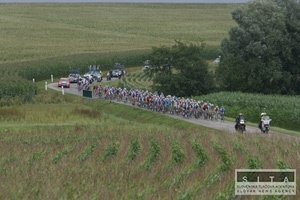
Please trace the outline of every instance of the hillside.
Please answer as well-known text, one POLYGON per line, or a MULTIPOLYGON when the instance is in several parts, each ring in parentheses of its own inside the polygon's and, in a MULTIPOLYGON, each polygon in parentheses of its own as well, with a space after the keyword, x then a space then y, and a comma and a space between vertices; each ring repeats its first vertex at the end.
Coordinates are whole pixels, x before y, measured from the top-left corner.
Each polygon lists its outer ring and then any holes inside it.
MULTIPOLYGON (((209 48, 207 60, 217 57, 220 41, 227 36, 229 28, 235 25, 230 14, 236 4, 99 4, 92 3, 81 4, 0 4, 1 27, 0 36, 1 47, 0 52, 0 137, 0 199, 206 199, 299 199, 300 184, 297 178, 297 196, 235 196, 234 191, 235 169, 293 169, 300 170, 300 142, 298 138, 280 134, 236 134, 208 128, 153 112, 104 100, 86 101, 79 96, 44 89, 45 81, 50 82, 50 75, 54 75, 54 81, 69 74, 71 69, 79 67, 84 74, 89 64, 99 64, 104 73, 111 68, 115 62, 124 62, 128 73, 121 81, 106 83, 120 87, 151 89, 151 79, 142 73, 141 66, 153 46, 170 45, 177 39, 194 42, 206 42, 209 48)), ((276 126, 299 131, 299 97, 270 96, 224 92, 194 98, 225 105, 228 112, 226 119, 231 120, 242 110, 249 118, 249 122, 256 125, 257 115, 265 106, 270 112, 276 126)))
MULTIPOLYGON (((63 96, 51 92, 37 97, 35 104, 5 108, 1 108, 1 126, 0 131, 1 151, 1 170, 0 175, 3 180, 8 180, 0 188, 1 200, 11 197, 28 199, 37 198, 49 199, 58 198, 78 199, 87 198, 95 198, 99 195, 106 199, 132 199, 143 198, 168 199, 173 198, 216 199, 234 199, 233 191, 234 185, 234 170, 241 168, 291 168, 299 170, 300 158, 294 156, 299 154, 300 145, 299 141, 280 136, 230 134, 202 127, 154 113, 103 101, 97 101, 81 103, 81 98, 67 95, 63 96)), ((294 196, 289 196, 284 199, 298 199, 294 196)), ((296 191, 299 193, 299 183, 296 191)))

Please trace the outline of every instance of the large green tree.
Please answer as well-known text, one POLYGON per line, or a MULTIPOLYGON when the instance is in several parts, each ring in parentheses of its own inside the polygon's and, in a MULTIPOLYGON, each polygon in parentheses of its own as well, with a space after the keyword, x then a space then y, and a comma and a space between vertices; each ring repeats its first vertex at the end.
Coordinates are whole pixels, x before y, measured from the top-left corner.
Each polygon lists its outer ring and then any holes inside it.
POLYGON ((153 89, 157 91, 172 95, 181 96, 191 96, 204 94, 208 93, 214 89, 214 83, 212 74, 208 71, 208 65, 204 58, 205 49, 205 45, 201 44, 200 45, 194 44, 188 44, 178 41, 176 41, 175 45, 171 47, 165 47, 165 46, 153 48, 150 58, 151 68, 146 71, 149 75, 153 76, 153 89))
POLYGON ((231 29, 229 33, 229 37, 224 39, 221 45, 222 54, 222 59, 216 72, 218 82, 220 87, 224 90, 250 92, 289 94, 300 94, 300 37, 300 4, 298 0, 255 0, 237 8, 232 12, 232 16, 238 26, 231 29))

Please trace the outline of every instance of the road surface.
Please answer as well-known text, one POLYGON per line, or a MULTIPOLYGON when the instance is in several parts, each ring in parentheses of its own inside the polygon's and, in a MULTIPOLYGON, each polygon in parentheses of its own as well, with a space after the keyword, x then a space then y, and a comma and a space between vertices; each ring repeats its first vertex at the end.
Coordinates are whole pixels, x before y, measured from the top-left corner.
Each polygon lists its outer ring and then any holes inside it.
MULTIPOLYGON (((235 129, 234 128, 235 123, 233 122, 228 121, 222 122, 220 120, 216 121, 207 120, 191 118, 185 118, 181 116, 168 114, 164 114, 164 115, 168 115, 170 117, 187 121, 188 122, 207 127, 227 132, 232 133, 236 133, 235 129)), ((77 86, 77 84, 71 84, 70 88, 64 88, 64 92, 80 96, 82 96, 82 91, 78 91, 77 86)), ((247 128, 246 134, 250 133, 253 134, 262 134, 260 130, 256 127, 254 127, 247 125, 246 130, 247 128)), ((56 85, 58 84, 56 83, 50 83, 49 85, 48 83, 48 88, 55 89, 53 90, 61 91, 62 89, 56 85)), ((133 106, 130 104, 124 104, 123 102, 115 101, 115 100, 112 102, 118 103, 129 106, 133 106)), ((281 134, 276 132, 275 132, 271 129, 269 133, 269 135, 276 134, 281 134)), ((99 99, 98 97, 94 97, 94 99, 99 99)), ((102 81, 105 82, 105 80, 102 81)))

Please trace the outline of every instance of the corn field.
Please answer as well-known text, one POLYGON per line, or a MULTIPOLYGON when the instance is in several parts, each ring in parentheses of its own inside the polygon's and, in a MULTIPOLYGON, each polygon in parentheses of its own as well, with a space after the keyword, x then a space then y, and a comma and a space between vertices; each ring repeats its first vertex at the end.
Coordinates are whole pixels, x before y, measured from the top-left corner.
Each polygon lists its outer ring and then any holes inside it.
MULTIPOLYGON (((0 108, 0 123, 0 178, 5 181, 0 187, 0 199, 7 199, 97 199, 208 199, 234 199, 234 169, 243 168, 269 168, 282 169, 291 168, 299 170, 300 160, 294 155, 299 155, 300 142, 291 138, 273 137, 262 135, 235 135, 201 127, 154 113, 103 101, 99 101, 83 105, 77 104, 75 99, 64 98, 68 102, 46 104, 42 103, 29 104, 18 107, 0 108)), ((280 199, 297 199, 296 196, 281 196, 280 199)), ((265 199, 258 195, 247 199, 265 199)), ((300 187, 297 183, 297 194, 300 187)))

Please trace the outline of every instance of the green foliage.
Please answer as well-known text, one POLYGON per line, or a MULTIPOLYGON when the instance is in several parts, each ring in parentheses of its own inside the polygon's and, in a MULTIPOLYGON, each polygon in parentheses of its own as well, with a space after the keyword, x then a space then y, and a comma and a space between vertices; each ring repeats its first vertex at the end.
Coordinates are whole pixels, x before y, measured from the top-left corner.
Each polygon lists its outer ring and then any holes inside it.
POLYGON ((151 169, 151 165, 158 159, 161 152, 161 145, 156 141, 152 139, 150 143, 150 149, 151 147, 148 158, 145 164, 146 164, 146 169, 149 170, 151 169))
POLYGON ((208 65, 204 59, 204 52, 205 46, 202 44, 198 45, 192 44, 185 44, 179 41, 176 41, 175 45, 169 48, 164 46, 157 48, 153 48, 152 54, 150 56, 150 63, 152 67, 145 71, 151 76, 153 76, 153 90, 160 91, 166 94, 174 95, 179 96, 188 96, 195 95, 206 94, 210 92, 214 89, 214 83, 212 74, 208 71, 208 65))
POLYGON ((172 148, 171 152, 172 150, 172 161, 178 164, 180 164, 184 161, 185 157, 184 153, 181 146, 179 142, 174 142, 172 145, 171 149, 172 148))
POLYGON ((109 144, 105 150, 103 156, 103 160, 106 160, 115 156, 116 156, 117 153, 119 149, 119 145, 120 146, 118 142, 113 142, 109 144))
POLYGON ((136 139, 132 140, 128 151, 128 156, 129 160, 134 160, 139 153, 141 149, 141 146, 139 142, 138 138, 134 138, 136 139))
POLYGON ((277 160, 276 164, 276 168, 279 169, 291 169, 290 165, 286 163, 282 160, 277 160))
POLYGON ((52 163, 56 164, 57 163, 65 156, 70 152, 66 149, 63 150, 57 153, 53 159, 52 158, 52 163))
POLYGON ((0 176, 5 180, 5 187, 0 187, 0 199, 9 199, 13 197, 17 199, 44 199, 75 198, 96 199, 100 196, 107 196, 111 199, 128 199, 153 198, 170 199, 170 192, 173 199, 233 199, 232 185, 234 169, 247 165, 247 159, 242 159, 238 156, 248 156, 234 149, 234 144, 238 144, 238 148, 246 148, 253 157, 258 158, 264 166, 273 166, 277 168, 289 167, 299 169, 300 160, 292 156, 299 152, 299 142, 295 140, 284 140, 280 137, 250 136, 229 134, 211 129, 207 129, 191 123, 135 108, 101 100, 82 105, 81 97, 67 98, 67 103, 37 104, 26 104, 19 107, 12 107, 2 108, 8 113, 7 118, 12 118, 19 113, 23 113, 23 118, 17 121, 0 118, 0 176), (180 165, 171 159, 173 154, 172 148, 184 153, 185 158, 180 165), (94 109, 101 110, 101 117, 90 118, 80 111, 94 109), (284 154, 277 150, 269 153, 274 147, 284 149, 288 147, 289 151, 284 154), (274 157, 276 161, 279 157, 278 165, 274 165, 274 157), (135 157, 133 161, 128 158, 135 157), (106 159, 102 160, 106 154, 106 159))
POLYGON ((196 152, 197 158, 197 163, 199 167, 201 167, 208 161, 208 157, 209 158, 207 153, 202 146, 198 143, 193 143, 192 146, 193 150, 196 152))
POLYGON ((300 60, 298 56, 300 52, 299 44, 300 40, 300 29, 299 27, 300 17, 299 13, 300 5, 299 1, 291 0, 284 3, 281 1, 266 1, 252 1, 235 9, 232 13, 232 17, 236 22, 239 27, 233 27, 229 33, 229 38, 225 38, 222 42, 221 47, 223 58, 216 73, 219 80, 220 89, 230 91, 255 92, 269 94, 300 94, 299 86, 300 82, 299 76, 300 70, 299 66, 300 60))
POLYGON ((7 76, 19 75, 29 80, 33 78, 37 81, 49 79, 51 74, 56 79, 69 74, 71 69, 78 68, 83 74, 87 70, 87 66, 93 64, 99 65, 102 71, 110 69, 115 62, 124 63, 126 67, 131 66, 140 66, 147 59, 152 47, 160 45, 172 45, 173 39, 181 39, 194 42, 205 41, 209 46, 204 53, 205 59, 213 59, 218 53, 220 40, 227 35, 227 31, 234 23, 229 14, 234 5, 228 4, 207 5, 169 4, 92 4, 57 4, 26 5, 14 4, 3 4, 0 8, 0 16, 7 19, 0 25, 5 32, 1 32, 2 43, 0 57, 0 74, 7 76), (211 13, 219 13, 212 17, 211 13), (114 13, 113 18, 110 13, 114 13), (179 22, 183 26, 178 26, 179 22), (175 32, 173 27, 177 27, 175 32))
MULTIPOLYGON (((79 158, 80 161, 84 161, 93 153, 95 149, 98 145, 98 143, 99 142, 95 141, 91 144, 84 150, 80 153, 79 158)), ((106 150, 109 151, 107 154, 110 154, 108 155, 105 154, 105 156, 114 156, 112 155, 114 152, 109 152, 112 151, 111 149, 106 150)))
POLYGON ((31 157, 29 157, 28 161, 29 165, 31 165, 36 161, 42 157, 45 153, 44 151, 37 151, 39 152, 35 152, 31 157))
MULTIPOLYGON (((126 4, 122 3, 106 4, 77 4, 71 3, 65 4, 54 3, 50 4, 37 4, 33 6, 32 4, 1 4, 0 11, 0 17, 6 18, 1 23, 2 29, 6 31, 1 32, 2 43, 1 50, 0 63, 14 63, 32 60, 38 60, 46 58, 52 58, 73 56, 84 59, 90 54, 91 58, 87 64, 94 64, 98 53, 107 52, 126 52, 132 50, 145 51, 150 51, 153 46, 164 45, 171 45, 173 40, 177 38, 188 41, 205 41, 213 47, 218 46, 223 38, 227 35, 227 31, 234 23, 230 15, 230 11, 234 8, 234 4, 154 4, 126 4)), ((213 55, 209 51, 206 55, 213 55)), ((72 67, 79 67, 78 64, 72 67)))
POLYGON ((227 152, 221 145, 217 144, 216 145, 215 143, 214 148, 220 155, 222 162, 222 164, 220 166, 220 172, 228 171, 231 167, 233 163, 231 156, 227 152))
POLYGON ((210 102, 216 105, 223 106, 226 108, 226 116, 233 118, 236 118, 237 114, 241 112, 246 117, 247 121, 253 122, 259 124, 260 114, 264 109, 272 120, 271 123, 271 130, 273 125, 274 126, 283 128, 291 130, 300 130, 300 109, 297 107, 300 103, 300 98, 297 96, 289 96, 271 95, 255 94, 236 92, 220 92, 206 95, 199 97, 194 97, 194 99, 198 99, 210 102))
POLYGON ((232 182, 226 186, 226 188, 215 197, 214 200, 231 200, 236 198, 235 191, 235 183, 234 181, 232 182))
POLYGON ((0 100, 10 98, 12 97, 18 99, 22 102, 26 102, 31 101, 33 97, 37 94, 37 86, 31 81, 26 80, 17 76, 11 76, 5 77, 1 76, 0 79, 0 86, 1 84, 0 91, 0 100))
POLYGON ((260 158, 256 157, 251 156, 249 157, 248 158, 248 162, 247 160, 248 164, 248 169, 261 169, 262 167, 262 162, 258 159, 260 158))

